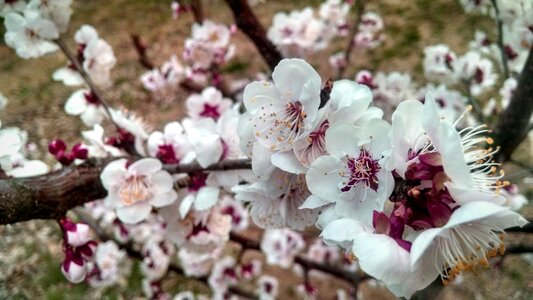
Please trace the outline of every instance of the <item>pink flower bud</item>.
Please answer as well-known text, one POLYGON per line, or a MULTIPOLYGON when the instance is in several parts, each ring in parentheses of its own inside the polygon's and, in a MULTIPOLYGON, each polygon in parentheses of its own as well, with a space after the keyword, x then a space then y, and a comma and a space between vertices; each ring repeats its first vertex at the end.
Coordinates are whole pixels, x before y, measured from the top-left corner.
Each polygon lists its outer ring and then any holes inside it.
POLYGON ((83 281, 86 276, 86 272, 85 263, 81 256, 77 255, 70 247, 66 249, 65 258, 61 269, 65 277, 71 282, 75 283, 79 283, 83 281))
POLYGON ((74 158, 81 159, 87 159, 88 157, 88 149, 84 144, 78 143, 74 145, 72 149, 72 154, 74 158))
POLYGON ((60 152, 64 152, 65 151, 67 147, 64 141, 60 139, 56 139, 49 143, 49 144, 48 148, 50 153, 55 156, 60 152))
POLYGON ((79 247, 88 243, 90 239, 89 234, 89 226, 85 224, 82 223, 74 224, 74 227, 67 229, 65 233, 66 241, 68 244, 74 247, 79 247))
POLYGON ((85 244, 81 246, 76 248, 76 252, 82 257, 86 260, 87 260, 93 257, 94 254, 97 246, 97 244, 95 241, 91 240, 85 244))

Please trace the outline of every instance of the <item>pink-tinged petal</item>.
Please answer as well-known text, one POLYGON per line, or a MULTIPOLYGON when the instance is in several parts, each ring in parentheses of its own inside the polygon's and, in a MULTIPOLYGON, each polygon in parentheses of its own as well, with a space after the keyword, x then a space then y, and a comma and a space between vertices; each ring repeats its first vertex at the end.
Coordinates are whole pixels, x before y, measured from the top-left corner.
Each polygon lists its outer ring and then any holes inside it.
POLYGON ((117 217, 123 222, 127 224, 135 224, 140 222, 146 219, 150 213, 152 209, 152 207, 149 202, 145 201, 144 202, 140 202, 130 206, 126 206, 122 207, 116 209, 117 217))
POLYGON ((287 172, 295 174, 304 174, 308 169, 300 163, 296 157, 293 151, 286 151, 284 152, 277 152, 272 155, 271 160, 272 164, 277 167, 287 172))
POLYGON ((335 220, 326 225, 322 232, 320 236, 323 238, 324 243, 330 246, 334 246, 339 245, 347 250, 350 247, 357 234, 364 232, 371 232, 371 228, 368 227, 353 219, 344 218, 335 220))
POLYGON ((217 203, 219 196, 219 189, 214 187, 204 187, 198 191, 194 205, 197 210, 204 210, 208 209, 212 207, 217 203))
POLYGON ((280 97, 281 97, 279 91, 273 83, 265 81, 257 81, 249 84, 245 87, 243 95, 243 101, 247 111, 254 114, 264 105, 269 105, 273 101, 279 101, 280 97))
POLYGON ((156 173, 151 177, 151 181, 152 187, 155 191, 156 194, 165 193, 171 190, 172 190, 174 181, 172 177, 168 172, 161 170, 156 173))
POLYGON ((353 157, 357 157, 360 150, 359 145, 363 138, 363 132, 361 128, 355 126, 345 122, 340 122, 331 126, 326 133, 325 138, 326 144, 326 148, 329 154, 338 157, 342 157, 346 155, 349 155, 353 157))
POLYGON ((335 202, 341 193, 339 186, 343 179, 339 174, 342 167, 341 161, 335 157, 331 156, 322 156, 316 160, 311 166, 306 175, 306 179, 309 190, 315 195, 327 201, 335 202))
POLYGON ((419 159, 421 162, 431 166, 442 166, 442 158, 440 154, 438 153, 432 152, 434 153, 427 153, 419 156, 419 159))
POLYGON ((164 193, 157 194, 150 199, 150 204, 155 207, 160 207, 167 206, 171 204, 177 200, 178 195, 176 191, 172 189, 164 193))
POLYGON ((151 175, 157 172, 162 169, 162 163, 158 159, 152 158, 143 158, 141 159, 136 161, 129 166, 128 169, 129 172, 138 175, 151 175))
POLYGON ((326 201, 316 196, 312 195, 310 195, 299 208, 302 209, 313 209, 317 208, 330 204, 331 202, 326 201))
POLYGON ((293 59, 285 59, 281 60, 272 73, 272 77, 277 88, 285 95, 290 94, 289 97, 295 100, 294 97, 300 97, 305 84, 311 82, 308 88, 313 89, 317 97, 319 96, 321 83, 321 79, 318 73, 314 70, 315 69, 304 60, 295 58, 293 59))

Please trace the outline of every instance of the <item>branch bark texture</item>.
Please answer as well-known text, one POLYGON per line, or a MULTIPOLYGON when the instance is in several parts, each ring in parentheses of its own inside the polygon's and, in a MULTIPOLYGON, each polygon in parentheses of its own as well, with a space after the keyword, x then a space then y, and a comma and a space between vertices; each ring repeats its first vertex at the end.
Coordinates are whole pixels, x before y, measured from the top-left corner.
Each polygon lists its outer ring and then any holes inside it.
POLYGON ((513 152, 526 137, 528 133, 530 119, 533 112, 533 46, 531 47, 526 64, 520 75, 517 87, 506 110, 501 115, 495 131, 495 140, 500 147, 499 155, 500 161, 509 161, 513 152))
POLYGON ((252 41, 272 71, 283 57, 272 42, 267 39, 266 32, 264 28, 258 20, 248 4, 247 0, 226 0, 226 2, 232 10, 236 24, 252 41))
MULTIPOLYGON (((59 219, 70 209, 88 202, 105 197, 107 192, 101 183, 99 177, 102 170, 112 159, 102 160, 90 159, 84 164, 77 166, 71 166, 44 175, 26 178, 16 178, 0 180, 0 225, 10 224, 35 219, 59 219)), ((217 164, 203 168, 198 163, 165 165, 164 169, 171 173, 188 173, 204 171, 219 171, 251 168, 251 162, 247 159, 221 161, 217 164)))

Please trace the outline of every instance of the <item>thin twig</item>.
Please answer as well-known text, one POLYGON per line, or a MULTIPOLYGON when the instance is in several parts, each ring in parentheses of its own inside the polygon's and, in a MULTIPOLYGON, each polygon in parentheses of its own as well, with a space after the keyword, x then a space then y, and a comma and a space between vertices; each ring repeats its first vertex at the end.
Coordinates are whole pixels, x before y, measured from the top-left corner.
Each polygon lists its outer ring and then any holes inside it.
POLYGON ((505 46, 503 40, 504 36, 503 27, 503 23, 501 19, 499 8, 497 2, 497 0, 491 0, 491 2, 495 10, 495 16, 497 24, 498 33, 497 42, 498 47, 500 51, 502 67, 502 71, 505 79, 508 78, 510 74, 507 59, 507 55, 505 50, 505 46))
POLYGON ((144 67, 149 70, 153 69, 155 65, 151 62, 146 53, 147 48, 146 47, 146 46, 142 41, 139 35, 137 34, 131 34, 131 39, 135 49, 138 55, 140 64, 144 67))
POLYGON ((60 37, 55 42, 57 44, 68 59, 82 77, 91 90, 96 96, 106 112, 110 120, 115 126, 118 130, 122 128, 113 120, 109 104, 92 80, 78 60, 76 56, 73 55, 64 42, 60 37))
POLYGON ((349 37, 348 43, 345 51, 344 52, 344 63, 340 65, 337 74, 337 80, 342 77, 346 69, 350 63, 351 58, 351 54, 354 47, 354 38, 359 31, 359 25, 361 22, 363 14, 365 10, 366 0, 357 0, 355 4, 356 14, 356 18, 350 32, 349 37))
MULTIPOLYGON (((313 261, 301 255, 295 256, 295 263, 299 264, 305 269, 312 269, 317 270, 348 282, 352 284, 358 283, 371 278, 367 275, 362 275, 352 272, 347 271, 333 266, 313 261)), ((231 233, 230 236, 230 240, 239 244, 244 248, 259 251, 261 251, 259 242, 245 237, 239 234, 231 233)))

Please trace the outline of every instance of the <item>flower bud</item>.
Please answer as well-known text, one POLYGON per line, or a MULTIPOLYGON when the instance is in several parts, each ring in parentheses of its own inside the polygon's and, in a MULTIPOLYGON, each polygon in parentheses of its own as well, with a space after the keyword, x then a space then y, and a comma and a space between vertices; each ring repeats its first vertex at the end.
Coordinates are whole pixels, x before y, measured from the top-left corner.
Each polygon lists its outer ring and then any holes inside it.
POLYGON ((86 276, 86 272, 85 263, 81 256, 77 255, 72 249, 73 248, 67 247, 65 254, 65 259, 62 265, 61 269, 64 275, 70 282, 75 283, 79 283, 83 281, 86 276))
POLYGON ((56 156, 59 152, 63 152, 65 151, 67 147, 64 141, 60 139, 56 139, 49 143, 48 148, 49 152, 53 155, 56 156))

